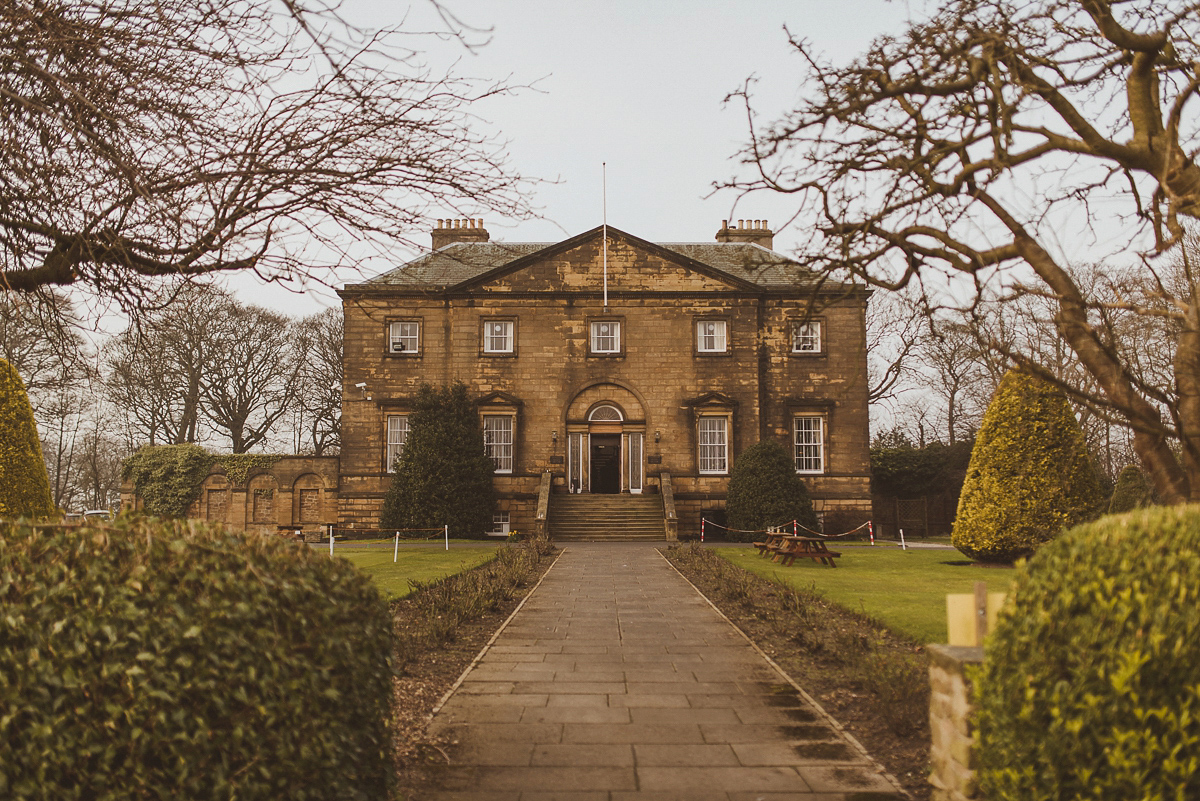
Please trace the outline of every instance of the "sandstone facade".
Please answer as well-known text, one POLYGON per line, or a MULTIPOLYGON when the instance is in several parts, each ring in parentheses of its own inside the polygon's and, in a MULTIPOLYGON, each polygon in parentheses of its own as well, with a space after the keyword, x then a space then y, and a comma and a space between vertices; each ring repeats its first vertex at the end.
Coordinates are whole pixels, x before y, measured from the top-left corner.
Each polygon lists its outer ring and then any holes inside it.
POLYGON ((389 463, 402 448, 408 405, 420 383, 465 382, 476 398, 497 470, 495 483, 508 527, 531 531, 541 475, 551 472, 553 492, 660 493, 660 474, 670 474, 682 535, 695 534, 703 510, 723 507, 730 469, 741 451, 764 437, 776 437, 792 450, 817 506, 828 518, 865 519, 870 515, 865 317, 868 292, 856 287, 818 285, 802 268, 770 249, 771 235, 763 223, 723 227, 717 242, 653 244, 611 227, 600 227, 558 243, 492 243, 479 221, 449 222, 434 233, 439 249, 381 277, 341 289, 345 319, 345 368, 338 517, 340 526, 374 528, 390 478, 389 463))

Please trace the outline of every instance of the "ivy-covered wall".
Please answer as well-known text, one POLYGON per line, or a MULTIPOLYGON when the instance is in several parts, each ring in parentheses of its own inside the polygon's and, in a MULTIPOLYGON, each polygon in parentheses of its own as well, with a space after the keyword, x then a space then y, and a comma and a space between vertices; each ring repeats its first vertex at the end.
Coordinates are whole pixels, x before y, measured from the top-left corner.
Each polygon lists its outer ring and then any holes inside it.
POLYGON ((224 523, 233 530, 318 532, 325 523, 337 522, 339 457, 317 457, 252 454, 226 455, 210 454, 195 446, 163 446, 142 449, 127 461, 122 492, 122 508, 139 508, 160 516, 189 518, 224 523))

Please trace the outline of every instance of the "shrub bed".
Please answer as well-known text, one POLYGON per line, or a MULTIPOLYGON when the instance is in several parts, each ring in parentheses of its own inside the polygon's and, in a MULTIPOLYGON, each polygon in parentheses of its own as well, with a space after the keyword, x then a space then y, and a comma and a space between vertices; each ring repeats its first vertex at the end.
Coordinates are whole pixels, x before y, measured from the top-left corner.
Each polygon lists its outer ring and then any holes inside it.
POLYGON ((69 528, 0 523, 0 735, 0 795, 6 798, 119 799, 378 799, 386 796, 388 786, 391 628, 388 611, 370 582, 350 565, 277 538, 238 533, 194 522, 123 518, 111 526, 69 528))
POLYGON ((1195 612, 1200 591, 1200 506, 1144 510, 1075 528, 1038 552, 1018 573, 1009 603, 987 645, 985 662, 977 688, 980 738, 980 783, 989 799, 1200 799, 1200 616, 1195 612))

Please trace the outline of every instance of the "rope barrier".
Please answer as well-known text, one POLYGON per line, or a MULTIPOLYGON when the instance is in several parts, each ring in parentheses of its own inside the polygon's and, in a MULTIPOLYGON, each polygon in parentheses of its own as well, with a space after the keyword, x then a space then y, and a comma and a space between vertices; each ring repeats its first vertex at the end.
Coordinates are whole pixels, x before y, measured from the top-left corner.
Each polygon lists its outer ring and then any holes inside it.
MULTIPOLYGON (((796 519, 791 522, 794 532, 800 529, 818 537, 828 539, 844 537, 866 528, 871 532, 873 540, 873 527, 870 520, 855 528, 837 535, 826 535, 799 524, 796 519)), ((706 525, 714 526, 735 533, 769 534, 778 532, 769 529, 765 530, 745 530, 733 528, 719 524, 702 517, 701 522, 702 538, 706 525)), ((774 528, 782 529, 789 524, 785 523, 774 528)))

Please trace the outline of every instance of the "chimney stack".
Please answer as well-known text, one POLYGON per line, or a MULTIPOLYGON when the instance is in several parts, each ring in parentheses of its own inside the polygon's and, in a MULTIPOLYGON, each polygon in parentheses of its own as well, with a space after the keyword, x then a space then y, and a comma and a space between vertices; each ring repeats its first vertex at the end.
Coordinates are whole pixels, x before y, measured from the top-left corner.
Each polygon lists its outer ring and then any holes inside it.
POLYGON ((471 219, 438 219, 435 227, 432 231, 432 248, 437 250, 448 244, 459 242, 490 242, 490 235, 484 227, 483 219, 471 219))
POLYGON ((768 227, 767 220, 736 220, 736 226, 729 224, 735 221, 723 220, 721 229, 716 233, 716 242, 741 242, 757 244, 769 250, 773 249, 773 233, 768 227))

